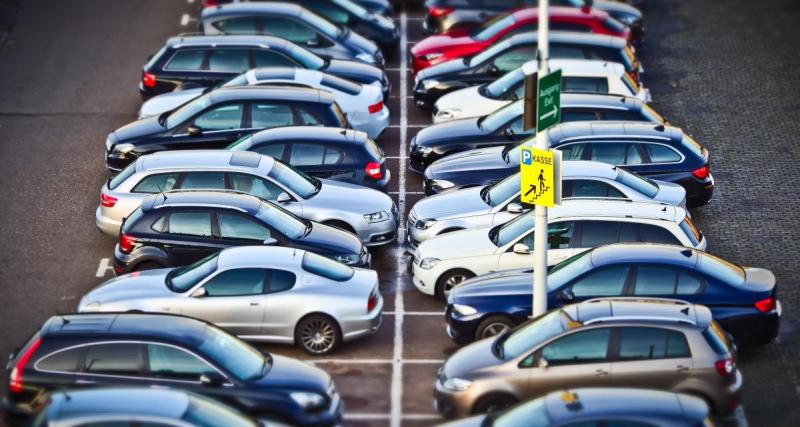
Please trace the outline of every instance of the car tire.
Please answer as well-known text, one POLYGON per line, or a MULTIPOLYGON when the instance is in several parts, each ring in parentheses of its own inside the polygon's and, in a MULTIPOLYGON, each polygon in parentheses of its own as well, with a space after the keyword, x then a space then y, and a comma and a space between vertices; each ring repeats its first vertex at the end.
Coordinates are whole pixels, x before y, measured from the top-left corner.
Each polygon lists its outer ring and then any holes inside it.
POLYGON ((514 405, 514 404, 518 403, 517 399, 512 396, 505 394, 492 394, 480 398, 473 408, 473 415, 485 414, 489 414, 500 411, 514 405))
POLYGON ((324 355, 332 352, 341 344, 341 331, 339 326, 336 321, 329 316, 320 314, 313 314, 303 318, 297 325, 295 331, 295 343, 298 345, 307 353, 315 355, 324 355))
POLYGON ((445 272, 437 282, 435 289, 435 294, 441 301, 446 302, 450 289, 460 283, 475 276, 472 272, 464 269, 456 269, 445 272))
POLYGON ((164 268, 161 264, 154 262, 150 261, 146 261, 136 265, 132 270, 133 271, 138 271, 151 270, 155 269, 164 268))
POLYGON ((474 338, 476 341, 482 339, 498 335, 517 326, 517 323, 511 317, 504 315, 492 315, 480 321, 475 331, 475 336, 474 338))

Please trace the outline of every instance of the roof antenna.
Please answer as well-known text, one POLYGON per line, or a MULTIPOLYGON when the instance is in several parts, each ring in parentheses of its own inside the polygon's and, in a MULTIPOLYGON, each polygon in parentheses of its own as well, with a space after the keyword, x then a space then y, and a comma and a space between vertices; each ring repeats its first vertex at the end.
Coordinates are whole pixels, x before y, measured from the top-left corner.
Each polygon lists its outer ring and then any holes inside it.
POLYGON ((61 319, 63 324, 66 325, 70 323, 70 320, 63 316, 65 315, 58 309, 56 309, 56 315, 61 319))

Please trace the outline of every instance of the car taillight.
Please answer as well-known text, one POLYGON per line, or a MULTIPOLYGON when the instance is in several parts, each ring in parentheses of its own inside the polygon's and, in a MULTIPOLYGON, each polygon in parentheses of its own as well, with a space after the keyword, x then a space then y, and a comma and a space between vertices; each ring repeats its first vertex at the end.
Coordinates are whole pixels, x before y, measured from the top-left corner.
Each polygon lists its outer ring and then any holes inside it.
POLYGON ((443 17, 448 15, 455 10, 453 9, 455 8, 434 7, 430 7, 429 10, 429 14, 434 17, 443 17))
POLYGON ((19 359, 16 365, 10 373, 9 390, 12 393, 19 393, 23 391, 23 371, 27 363, 37 349, 41 342, 41 338, 37 338, 19 359))
POLYGON ((381 164, 376 162, 369 162, 365 168, 365 172, 368 177, 375 179, 382 179, 381 164))
POLYGON ((733 374, 736 370, 735 363, 732 359, 722 359, 724 360, 719 360, 715 362, 715 367, 719 375, 723 377, 727 377, 733 374))
POLYGON ((368 300, 367 306, 367 310, 368 314, 370 312, 376 307, 378 299, 377 300, 377 295, 373 292, 370 296, 368 300))
POLYGON ((204 0, 203 2, 203 6, 205 7, 209 7, 216 6, 219 4, 218 0, 204 0))
POLYGON ((374 114, 380 112, 383 108, 383 103, 384 102, 380 101, 377 103, 373 104, 368 107, 368 110, 370 114, 374 114))
POLYGON ((709 169, 708 165, 705 165, 701 167, 692 171, 692 175, 698 179, 702 180, 708 178, 709 174, 709 169))
POLYGON ((101 205, 105 207, 114 207, 115 205, 118 200, 118 198, 113 197, 103 193, 101 193, 100 197, 101 205))
POLYGON ((156 84, 156 79, 154 75, 150 73, 143 73, 142 78, 143 86, 149 88, 154 88, 156 84))
POLYGON ((122 234, 120 237, 119 244, 120 251, 124 253, 130 253, 133 249, 136 242, 134 238, 126 234, 122 234))
POLYGON ((774 295, 769 297, 755 302, 755 306, 758 311, 763 313, 768 312, 776 308, 776 303, 774 295))

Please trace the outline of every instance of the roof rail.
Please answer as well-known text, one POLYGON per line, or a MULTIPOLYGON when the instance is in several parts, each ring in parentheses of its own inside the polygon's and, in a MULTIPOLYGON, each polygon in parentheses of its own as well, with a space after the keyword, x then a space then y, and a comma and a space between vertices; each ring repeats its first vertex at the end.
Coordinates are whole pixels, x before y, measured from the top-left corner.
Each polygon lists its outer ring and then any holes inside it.
POLYGON ((679 319, 670 317, 658 316, 652 316, 645 315, 641 316, 615 316, 601 317, 589 320, 583 322, 584 325, 588 325, 606 322, 618 322, 631 320, 642 321, 655 321, 671 323, 681 323, 696 326, 697 324, 694 320, 688 319, 679 319))
POLYGON ((202 32, 201 32, 183 32, 185 33, 180 33, 174 37, 184 38, 183 37, 205 36, 206 34, 202 32))
POLYGON ((653 297, 642 297, 632 296, 630 297, 601 297, 585 300, 584 303, 590 303, 606 301, 613 302, 631 302, 654 303, 669 303, 677 305, 693 305, 693 304, 684 300, 667 298, 653 297))

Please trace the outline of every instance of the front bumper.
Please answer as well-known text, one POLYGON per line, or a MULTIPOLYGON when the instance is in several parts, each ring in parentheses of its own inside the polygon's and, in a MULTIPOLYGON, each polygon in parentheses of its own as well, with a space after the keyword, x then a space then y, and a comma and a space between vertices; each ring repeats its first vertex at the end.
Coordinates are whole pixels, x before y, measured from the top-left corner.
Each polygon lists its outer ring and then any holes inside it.
POLYGON ((456 343, 460 345, 466 345, 474 341, 475 333, 477 326, 481 319, 479 314, 466 317, 458 317, 453 315, 452 308, 449 304, 445 314, 446 325, 447 323, 446 331, 449 338, 456 343))
POLYGON ((420 260, 414 258, 412 261, 412 281, 415 287, 421 292, 428 295, 435 295, 436 280, 439 278, 436 272, 436 267, 426 270, 421 268, 419 265, 420 260))
POLYGON ((371 247, 385 245, 391 243, 396 240, 399 223, 399 211, 396 205, 392 204, 389 214, 391 219, 376 223, 369 223, 365 220, 361 227, 357 227, 356 232, 359 238, 365 246, 371 247))
POLYGON ((115 237, 119 234, 119 230, 121 226, 121 222, 107 217, 102 214, 101 208, 99 205, 95 212, 96 221, 96 225, 99 230, 105 234, 109 236, 115 237))
POLYGON ((434 382, 433 399, 433 406, 435 411, 442 416, 446 418, 460 418, 470 416, 473 404, 473 395, 469 390, 460 392, 456 392, 445 389, 441 381, 438 377, 434 382))

